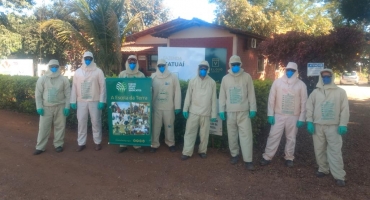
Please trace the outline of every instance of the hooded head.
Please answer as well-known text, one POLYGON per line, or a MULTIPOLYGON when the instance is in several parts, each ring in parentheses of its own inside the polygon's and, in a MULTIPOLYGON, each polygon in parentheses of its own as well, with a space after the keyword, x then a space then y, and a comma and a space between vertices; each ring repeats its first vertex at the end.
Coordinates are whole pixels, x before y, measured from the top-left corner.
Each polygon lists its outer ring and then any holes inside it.
POLYGON ((51 59, 48 64, 48 69, 46 75, 50 77, 56 77, 60 75, 61 73, 59 63, 59 61, 54 59, 51 59))
POLYGON ((210 69, 208 61, 204 61, 206 60, 203 61, 202 60, 198 66, 198 74, 201 78, 204 77, 202 78, 206 77, 209 72, 210 69))
POLYGON ((85 70, 94 70, 96 68, 96 64, 95 64, 93 55, 90 51, 86 51, 83 56, 82 60, 82 64, 81 68, 85 70))
POLYGON ((334 84, 334 82, 333 71, 330 69, 324 69, 320 71, 320 74, 318 82, 316 86, 316 87, 325 89, 330 88, 338 87, 334 84))
POLYGON ((229 73, 236 75, 241 73, 242 71, 243 73, 243 69, 240 67, 242 67, 242 63, 240 57, 236 55, 234 55, 230 57, 229 62, 229 66, 230 68, 229 73))
POLYGON ((168 70, 168 68, 166 60, 162 59, 159 59, 157 63, 157 67, 156 69, 155 76, 159 78, 165 78, 171 73, 168 70))
POLYGON ((298 74, 298 68, 297 64, 293 62, 289 62, 286 67, 285 70, 285 76, 290 79, 293 78, 297 78, 298 74))
POLYGON ((134 55, 130 55, 126 61, 125 65, 126 69, 126 73, 129 74, 136 74, 139 70, 138 71, 139 67, 139 64, 137 60, 137 57, 134 55))

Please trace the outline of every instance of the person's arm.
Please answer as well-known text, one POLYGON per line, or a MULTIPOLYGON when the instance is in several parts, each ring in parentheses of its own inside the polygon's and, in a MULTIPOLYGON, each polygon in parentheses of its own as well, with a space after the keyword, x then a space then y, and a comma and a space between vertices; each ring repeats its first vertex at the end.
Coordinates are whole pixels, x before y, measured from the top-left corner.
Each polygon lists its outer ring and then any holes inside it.
POLYGON ((341 102, 340 115, 340 119, 339 126, 347 126, 349 119, 350 114, 349 113, 349 107, 347 95, 345 91, 341 89, 341 95, 340 93, 341 102))
POLYGON ((99 81, 100 97, 99 102, 106 103, 106 87, 105 78, 103 73, 100 69, 98 80, 99 81))
POLYGON ((179 81, 176 75, 172 75, 174 78, 175 89, 174 94, 175 92, 174 98, 174 102, 175 110, 181 109, 181 89, 179 81))
POLYGON ((225 84, 224 78, 225 78, 224 76, 221 82, 220 90, 219 95, 219 113, 221 113, 225 112, 226 108, 226 100, 227 102, 226 96, 226 92, 224 88, 226 87, 225 84))
POLYGON ((42 109, 43 107, 43 98, 44 86, 43 84, 45 77, 40 77, 37 81, 35 90, 35 94, 36 108, 38 109, 42 109))
POLYGON ((77 83, 76 72, 78 71, 75 71, 75 73, 73 77, 71 92, 70 97, 70 102, 72 105, 72 103, 76 104, 77 100, 77 83))
POLYGON ((65 104, 65 108, 69 109, 70 107, 70 103, 71 89, 69 80, 66 78, 62 79, 64 80, 64 88, 65 104))
POLYGON ((192 87, 192 81, 189 81, 188 87, 187 89, 186 96, 184 102, 183 112, 188 112, 189 110, 189 109, 191 102, 193 90, 192 87))
POLYGON ((212 103, 211 118, 217 118, 217 104, 216 89, 216 84, 217 83, 213 82, 212 93, 212 100, 211 98, 212 103))
POLYGON ((304 122, 306 118, 306 110, 307 94, 307 88, 306 86, 302 81, 301 86, 301 91, 300 89, 301 93, 300 92, 301 99, 300 97, 301 101, 300 112, 299 119, 298 120, 302 122, 304 122))
POLYGON ((313 114, 314 110, 315 102, 316 91, 314 90, 309 96, 306 103, 306 121, 309 122, 314 122, 313 118, 313 114))
POLYGON ((255 93, 253 81, 250 75, 248 73, 247 76, 248 74, 247 84, 248 102, 249 100, 250 111, 258 112, 257 111, 257 107, 255 93))
POLYGON ((274 116, 275 103, 276 99, 276 93, 277 93, 276 89, 277 81, 274 81, 274 82, 271 87, 268 99, 268 105, 267 112, 267 116, 274 116))

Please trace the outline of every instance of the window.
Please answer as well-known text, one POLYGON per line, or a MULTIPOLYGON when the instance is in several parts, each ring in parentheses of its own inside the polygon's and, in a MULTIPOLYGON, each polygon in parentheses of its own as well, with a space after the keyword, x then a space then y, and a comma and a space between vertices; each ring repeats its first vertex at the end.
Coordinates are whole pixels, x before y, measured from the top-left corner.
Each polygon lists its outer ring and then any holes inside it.
POLYGON ((148 69, 146 70, 151 71, 156 71, 156 68, 158 59, 158 55, 149 55, 148 65, 148 69))
POLYGON ((264 58, 262 57, 258 57, 258 61, 257 72, 263 72, 264 70, 264 58))

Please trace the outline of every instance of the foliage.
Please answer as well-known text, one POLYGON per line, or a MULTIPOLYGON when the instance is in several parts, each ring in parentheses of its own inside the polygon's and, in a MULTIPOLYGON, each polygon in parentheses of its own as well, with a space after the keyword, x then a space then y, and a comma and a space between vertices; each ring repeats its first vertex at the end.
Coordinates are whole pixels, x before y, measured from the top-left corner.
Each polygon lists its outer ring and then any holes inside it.
MULTIPOLYGON (((19 112, 32 113, 36 115, 35 95, 34 95, 37 77, 0 75, 0 109, 7 109, 14 110, 19 112)), ((257 110, 258 110, 256 118, 252 119, 252 125, 254 137, 256 142, 256 137, 259 137, 260 133, 267 124, 266 120, 267 112, 267 101, 269 92, 272 82, 268 80, 264 81, 259 80, 255 80, 254 85, 256 94, 257 106, 257 110)), ((174 127, 175 127, 175 139, 177 143, 182 143, 185 132, 186 120, 181 113, 176 116, 174 127)), ((226 121, 223 121, 223 136, 210 135, 210 141, 208 145, 219 148, 228 148, 226 121)), ((78 124, 77 119, 76 110, 71 109, 70 114, 67 118, 67 126, 71 128, 76 128, 78 124)), ((102 112, 102 127, 104 132, 108 132, 108 111, 106 106, 102 112)), ((182 107, 185 98, 188 82, 184 81, 180 81, 180 84, 182 96, 182 107)), ((219 91, 219 83, 217 86, 217 94, 219 91)))
POLYGON ((359 60, 360 56, 365 44, 363 32, 353 28, 343 27, 341 28, 336 28, 327 35, 315 36, 300 32, 289 32, 285 34, 275 34, 270 38, 260 44, 258 49, 261 53, 269 58, 269 62, 278 63, 284 65, 291 61, 297 62, 301 76, 305 76, 307 63, 312 62, 323 62, 327 68, 330 68, 337 71, 341 71, 345 69, 351 70, 351 68, 355 66, 355 62, 359 60))
POLYGON ((347 21, 349 23, 353 22, 358 23, 364 22, 369 25, 370 21, 370 4, 369 0, 339 0, 340 4, 339 10, 342 15, 347 21))
POLYGON ((328 33, 333 28, 330 16, 326 13, 329 8, 325 5, 317 6, 319 1, 305 0, 290 1, 286 0, 273 0, 269 1, 263 0, 248 1, 242 0, 211 0, 209 1, 218 5, 215 12, 216 16, 216 23, 247 31, 250 31, 262 35, 268 36, 274 33, 284 33, 290 31, 298 31, 318 35, 328 33))

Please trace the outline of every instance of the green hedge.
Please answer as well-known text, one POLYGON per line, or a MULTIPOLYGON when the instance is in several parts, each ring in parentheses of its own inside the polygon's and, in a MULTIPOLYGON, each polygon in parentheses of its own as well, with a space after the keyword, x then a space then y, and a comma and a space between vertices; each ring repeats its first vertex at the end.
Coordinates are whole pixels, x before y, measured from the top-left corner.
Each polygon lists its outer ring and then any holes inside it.
MULTIPOLYGON (((37 77, 17 76, 0 75, 0 109, 8 109, 20 112, 36 114, 36 108, 34 94, 37 77)), ((272 81, 265 81, 255 80, 254 85, 256 94, 257 106, 257 117, 252 120, 252 124, 255 141, 257 136, 261 133, 261 130, 267 126, 266 116, 267 110, 267 104, 268 96, 272 81)), ((227 133, 226 122, 223 121, 223 136, 210 135, 210 140, 209 145, 218 148, 227 148, 228 145, 227 140, 227 133)), ((177 143, 182 143, 185 131, 186 121, 182 114, 177 114, 175 121, 175 138, 177 143)), ((75 110, 71 109, 71 113, 67 120, 67 126, 71 128, 77 128, 77 119, 75 110)), ((103 111, 102 121, 103 125, 103 130, 106 134, 108 131, 108 121, 107 107, 103 111)), ((182 97, 182 107, 185 98, 188 82, 184 81, 180 81, 182 97)), ((219 92, 219 83, 217 86, 217 97, 219 92)))

